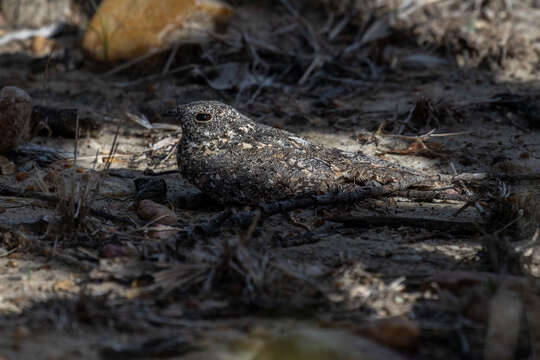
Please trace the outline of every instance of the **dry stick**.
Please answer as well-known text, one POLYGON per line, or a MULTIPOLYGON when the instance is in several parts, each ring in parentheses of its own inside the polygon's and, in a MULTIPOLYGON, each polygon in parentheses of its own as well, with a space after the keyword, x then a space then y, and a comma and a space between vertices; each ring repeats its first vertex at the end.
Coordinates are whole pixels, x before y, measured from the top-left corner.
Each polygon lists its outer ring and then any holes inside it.
MULTIPOLYGON (((121 64, 102 75, 102 77, 108 77, 127 69, 152 57, 156 55, 167 51, 171 49, 168 46, 163 48, 153 49, 147 53, 121 64)), ((173 51, 169 57, 166 68, 170 65, 179 47, 184 44, 189 44, 193 42, 187 41, 179 41, 174 44, 173 51)), ((162 71, 159 75, 160 76, 166 75, 166 71, 162 71)))
POLYGON ((363 187, 355 191, 350 192, 332 193, 314 196, 300 197, 269 203, 262 203, 254 210, 249 210, 243 211, 233 214, 229 208, 215 217, 201 224, 189 227, 186 231, 188 236, 195 234, 212 234, 218 232, 222 226, 232 226, 243 227, 251 224, 253 217, 259 215, 263 218, 280 213, 288 212, 292 210, 311 207, 317 205, 328 205, 348 203, 352 203, 372 197, 379 197, 391 194, 393 190, 385 185, 381 187, 363 187))
POLYGON ((267 69, 269 66, 258 54, 258 53, 256 49, 251 43, 251 39, 250 37, 245 31, 241 30, 241 38, 247 47, 252 58, 253 65, 251 66, 256 67, 258 64, 262 64, 263 67, 267 69))
POLYGON ((255 100, 261 92, 263 89, 263 88, 272 83, 276 76, 275 75, 271 77, 263 80, 259 85, 250 98, 246 103, 247 105, 252 104, 256 101, 255 100))
MULTIPOLYGON (((160 54, 171 49, 168 47, 162 47, 164 48, 152 49, 147 53, 137 57, 122 64, 118 65, 118 66, 102 75, 102 77, 108 77, 112 75, 116 74, 148 59, 155 55, 160 54)), ((177 41, 174 45, 171 53, 164 68, 160 74, 158 74, 158 78, 167 75, 167 71, 171 64, 180 46, 185 44, 189 44, 194 43, 189 41, 177 41)))
POLYGON ((331 41, 335 39, 349 23, 352 17, 353 16, 347 15, 345 15, 340 22, 338 22, 334 28, 330 31, 328 35, 328 39, 331 41))
POLYGON ((29 198, 41 200, 48 202, 54 203, 58 201, 58 197, 55 195, 47 193, 35 191, 24 191, 24 189, 20 189, 14 186, 9 185, 2 182, 0 182, 0 196, 8 196, 25 198, 29 198))
POLYGON ((318 34, 328 34, 331 30, 331 29, 334 25, 335 15, 336 15, 334 11, 330 11, 328 15, 328 18, 324 25, 323 25, 321 29, 318 30, 318 34))
POLYGON ((179 44, 178 42, 174 44, 172 50, 162 71, 161 75, 163 76, 167 75, 168 72, 177 53, 180 46, 180 42, 179 44))
POLYGON ((0 253, 0 258, 2 258, 8 256, 13 253, 19 250, 19 247, 18 246, 14 248, 1 254, 0 253))
MULTIPOLYGON (((311 56, 299 54, 292 52, 286 51, 274 46, 270 43, 264 42, 264 40, 258 39, 250 36, 250 45, 254 45, 258 48, 269 52, 276 55, 300 58, 301 59, 310 59, 311 56)), ((211 37, 223 43, 232 47, 237 44, 229 42, 227 37, 214 33, 210 33, 211 37)), ((239 31, 244 31, 240 29, 239 31)), ((274 33, 275 35, 279 33, 274 33)))
POLYGON ((390 137, 420 142, 424 142, 428 140, 429 138, 434 137, 445 137, 452 136, 467 135, 471 133, 472 132, 455 132, 449 133, 435 134, 435 129, 432 129, 423 135, 411 136, 400 135, 388 134, 383 134, 383 136, 390 137))
POLYGON ((413 136, 396 135, 390 134, 384 134, 381 127, 377 132, 379 136, 387 137, 391 137, 395 138, 408 140, 412 141, 421 145, 423 150, 425 150, 433 154, 438 154, 431 150, 425 143, 429 138, 434 137, 441 137, 454 136, 467 135, 471 132, 455 132, 451 133, 435 134, 435 129, 430 130, 430 131, 423 135, 413 136))
POLYGON ((76 267, 83 271, 90 271, 98 267, 98 264, 94 264, 85 260, 78 259, 75 253, 73 255, 73 251, 69 251, 69 249, 65 249, 61 252, 57 252, 55 248, 42 241, 33 241, 29 244, 31 248, 37 250, 42 254, 54 254, 54 258, 58 261, 61 261, 68 265, 76 267))
MULTIPOLYGON (((56 204, 59 200, 58 196, 53 194, 46 193, 33 191, 25 191, 16 187, 0 182, 0 196, 11 196, 15 197, 36 199, 48 202, 52 204, 56 204)), ((130 224, 133 224, 133 222, 127 219, 110 214, 100 210, 94 209, 90 209, 90 214, 94 216, 102 218, 106 220, 113 221, 130 224)))
MULTIPOLYGON (((498 176, 497 174, 483 173, 463 173, 455 175, 440 174, 434 175, 425 175, 426 182, 435 182, 433 183, 439 182, 447 184, 451 184, 458 181, 471 182, 483 180, 486 180, 490 178, 498 176)), ((410 186, 417 185, 422 185, 420 184, 410 184, 410 186)), ((397 189, 400 190, 407 190, 405 189, 397 189)), ((424 182, 421 183, 424 184, 424 182)))
POLYGON ((466 195, 457 194, 449 193, 443 191, 451 188, 442 189, 430 190, 408 190, 396 191, 389 195, 392 197, 400 197, 409 199, 415 201, 420 201, 427 202, 435 200, 452 201, 458 201, 465 202, 470 201, 470 196, 466 195))
POLYGON ((305 18, 300 15, 296 9, 290 4, 288 0, 280 0, 281 4, 302 24, 307 31, 309 35, 307 39, 314 51, 314 55, 311 63, 302 76, 298 82, 298 86, 304 84, 309 78, 315 69, 323 65, 326 60, 321 53, 321 48, 320 41, 316 33, 311 25, 305 18))
POLYGON ((408 113, 407 118, 403 121, 401 123, 398 129, 397 133, 400 135, 404 132, 407 125, 411 119, 413 113, 416 108, 416 103, 415 103, 408 113))
MULTIPOLYGON (((76 196, 75 190, 76 186, 78 187, 80 183, 76 181, 77 167, 78 148, 79 144, 79 117, 77 111, 76 122, 76 132, 75 136, 74 157, 72 170, 71 189, 71 199, 75 200, 76 196)), ((70 213, 73 214, 74 218, 78 217, 80 206, 81 201, 84 199, 81 196, 78 201, 72 201, 70 206, 75 206, 77 203, 77 211, 75 212, 71 211, 70 213)))
MULTIPOLYGON (((5 233, 10 232, 22 239, 29 240, 31 241, 24 241, 24 245, 20 245, 9 251, 0 255, 0 257, 6 256, 18 250, 21 250, 24 246, 28 246, 30 249, 39 251, 39 254, 43 255, 48 254, 53 254, 55 250, 53 247, 44 242, 37 236, 28 236, 20 231, 11 229, 10 227, 0 226, 0 233, 5 233)), ((56 260, 59 260, 69 265, 77 266, 80 270, 89 271, 99 266, 84 260, 80 260, 73 256, 73 251, 66 251, 58 252, 55 255, 56 260)))
MULTIPOLYGON (((387 185, 379 187, 362 187, 355 191, 349 192, 329 193, 321 195, 302 197, 297 197, 290 199, 269 203, 262 203, 257 206, 255 210, 249 210, 240 212, 233 214, 229 208, 215 217, 201 224, 188 227, 186 230, 188 236, 195 234, 212 234, 218 232, 222 226, 237 226, 242 227, 250 224, 253 217, 259 213, 263 216, 267 217, 280 213, 284 213, 293 210, 315 206, 351 203, 370 198, 388 196, 396 193, 407 194, 407 189, 396 189, 394 185, 387 185)), ((470 182, 488 179, 491 174, 483 173, 464 173, 455 176, 442 174, 438 175, 428 176, 426 180, 436 182, 452 183, 456 181, 461 181, 470 182)))
POLYGON ((108 77, 115 74, 127 69, 132 66, 136 64, 140 63, 147 59, 148 59, 157 54, 164 52, 168 50, 167 48, 163 49, 156 49, 152 50, 147 53, 137 57, 131 60, 121 64, 102 75, 102 77, 108 77))
POLYGON ((317 53, 313 59, 313 60, 302 76, 298 82, 298 85, 303 85, 309 78, 313 72, 316 68, 321 66, 325 63, 321 55, 317 52, 317 53))
POLYGON ((164 74, 162 73, 150 75, 136 80, 124 82, 118 82, 114 84, 115 87, 120 88, 124 88, 141 84, 142 83, 148 82, 156 80, 161 80, 166 78, 165 75, 171 75, 188 70, 197 68, 197 65, 193 64, 189 64, 187 65, 180 66, 171 70, 164 74))

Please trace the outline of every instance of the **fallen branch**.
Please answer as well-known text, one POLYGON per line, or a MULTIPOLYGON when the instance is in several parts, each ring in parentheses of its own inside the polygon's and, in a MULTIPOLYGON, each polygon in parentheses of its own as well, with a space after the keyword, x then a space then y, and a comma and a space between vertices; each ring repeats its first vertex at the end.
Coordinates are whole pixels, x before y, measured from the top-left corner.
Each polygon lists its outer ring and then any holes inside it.
MULTIPOLYGON (((395 185, 386 185, 379 187, 362 187, 355 191, 349 192, 330 193, 321 195, 298 197, 270 203, 261 203, 252 210, 241 211, 233 214, 230 209, 226 210, 215 217, 200 224, 190 226, 184 231, 184 235, 189 238, 195 235, 205 235, 214 234, 218 232, 222 226, 235 227, 244 227, 250 224, 254 216, 259 215, 263 218, 280 213, 285 213, 297 209, 307 208, 315 206, 353 203, 369 198, 375 198, 397 194, 399 196, 410 196, 419 195, 419 199, 427 196, 434 200, 435 196, 433 192, 426 194, 422 192, 417 193, 402 187, 396 189, 395 185)), ((460 181, 469 182, 485 180, 493 176, 488 173, 464 173, 457 175, 444 175, 442 174, 426 177, 428 181, 445 183, 449 184, 460 181)))
POLYGON ((15 252, 27 248, 38 253, 39 255, 53 258, 66 264, 77 268, 83 271, 90 271, 93 269, 98 267, 98 264, 80 258, 81 256, 74 251, 69 249, 60 249, 45 242, 40 237, 28 235, 16 230, 13 230, 8 227, 0 226, 0 233, 13 233, 19 240, 19 245, 16 247, 0 255, 1 258, 15 252))
POLYGON ((396 191, 389 195, 392 197, 400 197, 412 200, 413 201, 431 202, 435 200, 450 201, 460 201, 465 202, 470 201, 470 196, 461 194, 451 193, 444 192, 445 189, 437 189, 435 190, 408 190, 396 191))
MULTIPOLYGON (((7 196, 25 198, 40 200, 56 205, 60 201, 59 197, 55 194, 35 191, 26 191, 10 185, 4 183, 0 183, 0 196, 7 196)), ((114 221, 126 224, 132 225, 133 221, 108 213, 104 211, 92 208, 90 210, 90 214, 96 217, 101 218, 105 220, 114 221)))
POLYGON ((185 234, 189 237, 195 234, 200 235, 217 233, 222 226, 237 227, 244 227, 250 224, 255 216, 260 216, 262 218, 299 209, 315 206, 352 203, 369 198, 388 196, 394 191, 385 185, 381 187, 362 187, 355 191, 349 192, 331 193, 320 195, 299 197, 270 203, 262 203, 252 210, 248 210, 235 213, 228 209, 209 220, 200 224, 188 227, 185 234))

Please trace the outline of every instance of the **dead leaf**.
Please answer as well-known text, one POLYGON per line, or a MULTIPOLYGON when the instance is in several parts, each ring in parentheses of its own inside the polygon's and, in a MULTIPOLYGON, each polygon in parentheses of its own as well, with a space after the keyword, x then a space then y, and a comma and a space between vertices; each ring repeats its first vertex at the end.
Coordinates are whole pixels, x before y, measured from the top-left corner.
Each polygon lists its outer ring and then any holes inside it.
POLYGON ((74 282, 70 279, 66 279, 55 283, 53 286, 54 291, 59 292, 65 292, 73 290, 73 289, 75 286, 74 282))
POLYGON ((30 174, 27 172, 17 172, 15 176, 16 180, 19 181, 23 181, 29 178, 30 174))

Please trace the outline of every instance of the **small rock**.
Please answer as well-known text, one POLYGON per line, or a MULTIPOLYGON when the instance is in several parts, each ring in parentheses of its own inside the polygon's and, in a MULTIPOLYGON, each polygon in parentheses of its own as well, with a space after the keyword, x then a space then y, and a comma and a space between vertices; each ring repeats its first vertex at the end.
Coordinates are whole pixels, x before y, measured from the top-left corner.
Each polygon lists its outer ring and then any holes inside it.
POLYGON ((136 2, 129 0, 104 0, 91 21, 83 40, 83 47, 88 54, 96 60, 112 62, 131 59, 148 53, 153 50, 163 49, 180 40, 202 41, 207 38, 207 33, 214 30, 217 22, 226 22, 232 14, 232 9, 227 5, 216 0, 140 0, 136 2))
POLYGON ((150 200, 143 200, 139 202, 137 210, 137 214, 140 219, 150 221, 155 221, 159 224, 171 225, 175 225, 178 220, 176 214, 166 206, 156 203, 150 200))
POLYGON ((0 90, 0 153, 6 152, 27 141, 31 138, 31 123, 32 101, 31 97, 23 90, 19 88, 10 86, 6 86, 0 90))

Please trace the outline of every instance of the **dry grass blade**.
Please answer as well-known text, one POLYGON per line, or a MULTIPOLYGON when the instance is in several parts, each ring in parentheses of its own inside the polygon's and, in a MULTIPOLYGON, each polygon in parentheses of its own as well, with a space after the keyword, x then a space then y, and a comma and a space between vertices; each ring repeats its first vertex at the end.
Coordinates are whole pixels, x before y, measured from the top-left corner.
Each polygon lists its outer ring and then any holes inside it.
POLYGON ((281 3, 294 17, 306 30, 307 33, 306 38, 312 48, 314 53, 311 63, 305 71, 301 78, 300 78, 298 82, 298 86, 304 84, 315 70, 315 69, 319 68, 324 64, 326 60, 326 56, 321 53, 322 46, 321 45, 321 41, 310 23, 303 17, 299 13, 290 3, 288 0, 280 0, 281 3))
POLYGON ((153 291, 157 289, 161 289, 165 295, 177 289, 186 290, 193 286, 200 284, 205 280, 208 273, 209 273, 212 267, 208 264, 176 264, 165 270, 163 270, 154 274, 154 278, 155 284, 150 287, 149 290, 153 291))
MULTIPOLYGON (((185 292, 194 288, 198 289, 202 293, 207 293, 213 291, 238 292, 241 288, 241 295, 249 301, 262 301, 266 303, 281 302, 284 297, 297 296, 298 283, 320 292, 324 289, 313 279, 312 268, 307 269, 287 263, 279 259, 271 259, 268 254, 257 249, 255 244, 250 244, 249 240, 258 219, 252 221, 252 229, 247 232, 208 246, 196 248, 188 257, 188 263, 175 265, 154 275, 155 283, 146 290, 150 292, 160 290, 167 294, 176 291, 185 292)), ((316 275, 320 275, 320 270, 316 275)))
POLYGON ((108 156, 103 170, 96 173, 85 173, 79 176, 77 164, 79 135, 79 122, 77 116, 76 129, 76 135, 72 170, 68 175, 64 175, 60 169, 57 169, 56 186, 58 190, 58 203, 56 209, 56 215, 53 221, 49 225, 45 235, 46 238, 52 239, 56 242, 60 240, 76 240, 79 235, 86 234, 95 233, 100 226, 97 222, 91 220, 90 215, 94 213, 93 205, 100 191, 101 186, 104 180, 118 146, 118 140, 120 125, 118 125, 110 152, 108 156))

